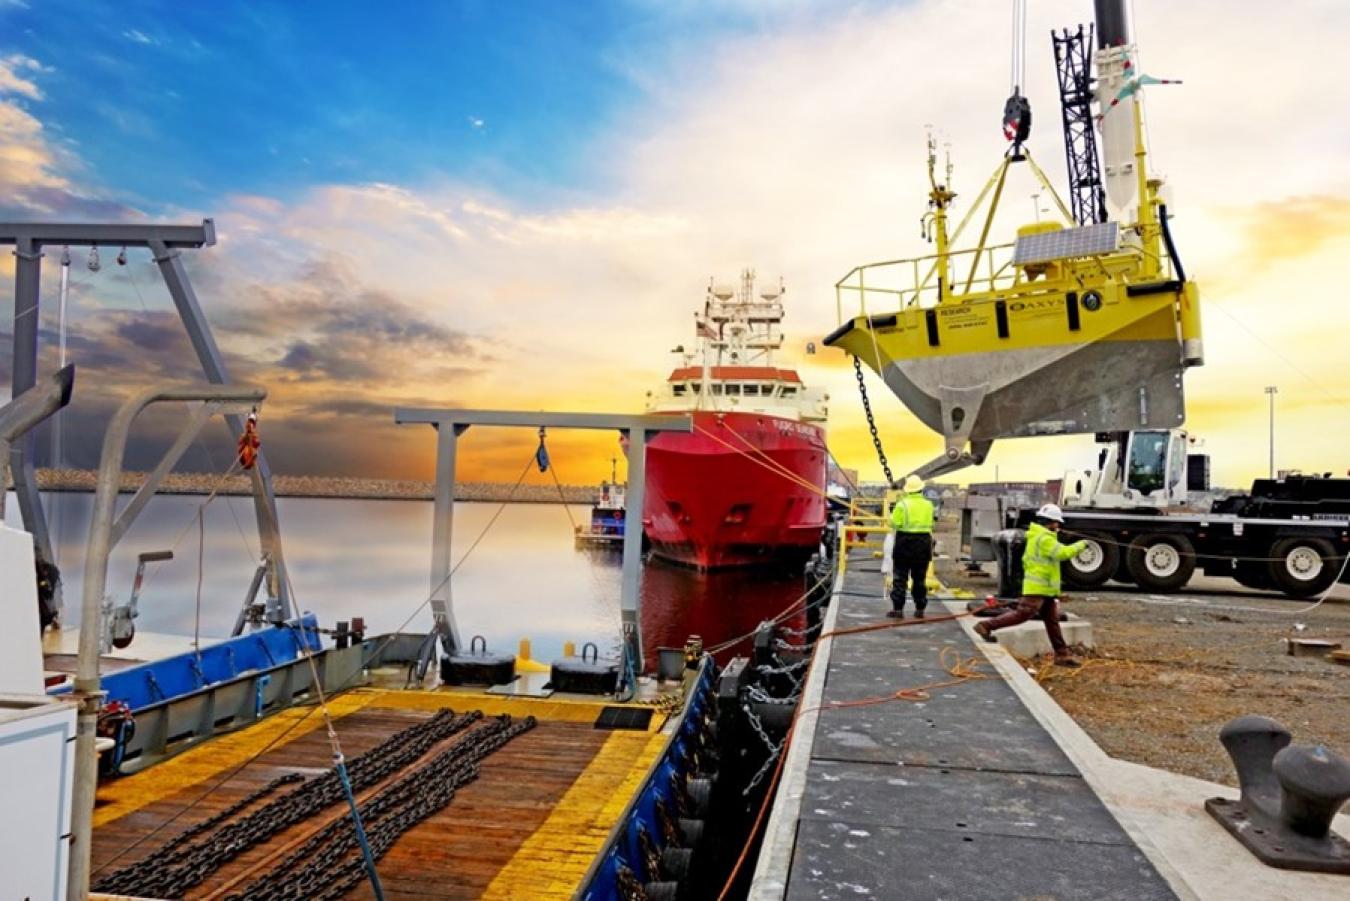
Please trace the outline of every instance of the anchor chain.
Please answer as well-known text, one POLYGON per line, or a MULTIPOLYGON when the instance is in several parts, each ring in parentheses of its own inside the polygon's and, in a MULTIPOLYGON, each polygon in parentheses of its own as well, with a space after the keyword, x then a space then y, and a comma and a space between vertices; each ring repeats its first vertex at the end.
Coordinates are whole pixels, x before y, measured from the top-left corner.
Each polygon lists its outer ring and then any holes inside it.
MULTIPOLYGON (((97 881, 95 891, 157 897, 180 897, 233 859, 285 829, 345 799, 345 793, 335 772, 330 771, 289 791, 242 818, 232 820, 213 833, 196 841, 174 842, 130 866, 97 881)), ((483 717, 479 710, 460 715, 445 709, 428 720, 394 734, 379 745, 351 761, 348 771, 353 793, 371 787, 425 755, 433 745, 466 728, 483 717)))
POLYGON ((894 484, 894 479, 881 443, 871 407, 865 383, 860 357, 854 356, 853 361, 857 380, 870 432, 877 454, 888 484, 894 484))
MULTIPOLYGON (((404 833, 449 804, 459 788, 479 777, 479 763, 515 737, 537 725, 532 716, 513 723, 509 715, 503 715, 465 735, 419 768, 401 777, 359 807, 373 858, 380 859, 404 833)), ((228 901, 289 901, 293 899, 336 901, 367 877, 364 857, 360 854, 350 816, 342 816, 326 826, 242 893, 229 896, 228 901)))
MULTIPOLYGON (((768 756, 762 766, 750 780, 742 792, 743 796, 748 796, 757 786, 777 760, 782 751, 783 742, 774 743, 765 730, 759 718, 749 706, 745 706, 745 712, 752 727, 764 743, 769 752, 768 756)), ((773 701, 777 703, 785 703, 782 701, 773 701)))

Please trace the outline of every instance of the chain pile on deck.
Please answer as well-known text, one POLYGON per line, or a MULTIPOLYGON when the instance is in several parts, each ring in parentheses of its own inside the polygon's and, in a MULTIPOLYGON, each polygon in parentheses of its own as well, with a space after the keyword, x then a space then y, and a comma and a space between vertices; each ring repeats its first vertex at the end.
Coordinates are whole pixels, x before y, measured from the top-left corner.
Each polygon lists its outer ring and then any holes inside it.
MULTIPOLYGON (((98 881, 96 891, 160 897, 180 897, 234 859, 278 833, 344 801, 344 790, 336 772, 328 772, 273 800, 243 818, 226 822, 296 776, 280 778, 203 824, 195 826, 143 860, 98 881)), ((479 762, 536 723, 532 716, 514 723, 504 715, 466 735, 424 765, 393 782, 359 807, 374 855, 378 858, 408 829, 450 802, 457 788, 477 777, 479 762)), ((356 849, 355 831, 349 815, 338 817, 244 892, 230 897, 251 899, 338 898, 364 877, 364 864, 356 849)), ((353 793, 374 787, 424 757, 435 745, 483 719, 481 711, 458 714, 444 709, 427 721, 402 730, 347 764, 353 793)))

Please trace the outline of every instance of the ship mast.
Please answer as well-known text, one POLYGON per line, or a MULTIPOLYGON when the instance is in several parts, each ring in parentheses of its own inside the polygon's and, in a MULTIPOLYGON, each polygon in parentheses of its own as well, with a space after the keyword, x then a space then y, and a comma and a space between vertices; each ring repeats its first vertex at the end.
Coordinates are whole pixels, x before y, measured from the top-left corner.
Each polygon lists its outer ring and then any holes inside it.
POLYGON ((932 236, 936 246, 936 257, 938 270, 938 304, 946 302, 949 289, 948 276, 948 259, 949 237, 947 229, 947 210, 956 195, 949 187, 952 180, 952 165, 949 157, 947 161, 945 183, 939 183, 937 179, 937 156, 935 140, 931 132, 928 137, 928 171, 930 182, 929 206, 932 211, 932 236))

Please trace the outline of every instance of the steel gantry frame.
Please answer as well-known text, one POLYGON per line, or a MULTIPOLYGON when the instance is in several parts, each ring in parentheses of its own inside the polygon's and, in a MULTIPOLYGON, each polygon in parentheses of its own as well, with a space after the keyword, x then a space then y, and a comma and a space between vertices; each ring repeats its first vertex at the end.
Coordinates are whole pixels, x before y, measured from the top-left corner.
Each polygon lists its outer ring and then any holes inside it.
POLYGON ((638 670, 644 660, 638 613, 642 528, 641 512, 645 501, 645 458, 647 441, 655 432, 692 432, 692 421, 688 416, 525 412, 482 410, 399 408, 395 412, 396 424, 424 423, 434 426, 438 433, 434 496, 430 603, 434 617, 433 634, 438 636, 446 653, 454 653, 462 647, 453 614, 450 587, 453 520, 453 495, 458 437, 472 425, 542 428, 616 429, 629 439, 627 505, 639 515, 626 515, 621 588, 621 620, 625 652, 638 670))
MULTIPOLYGON (((206 218, 200 225, 163 225, 52 223, 0 223, 0 245, 13 245, 15 258, 14 323, 11 392, 16 398, 37 383, 38 333, 42 252, 45 246, 104 248, 148 247, 170 293, 204 373, 211 385, 227 385, 233 381, 192 287, 179 252, 183 248, 198 249, 216 244, 214 221, 206 218)), ((294 616, 282 551, 271 471, 265 457, 260 451, 254 470, 254 502, 265 565, 269 568, 268 590, 278 603, 282 620, 294 616)), ((55 560, 47 520, 41 504, 34 468, 34 434, 19 437, 10 448, 9 465, 25 528, 48 560, 55 560)), ((245 415, 235 412, 224 417, 235 440, 244 432, 245 415)), ((246 596, 245 607, 253 600, 246 596)))

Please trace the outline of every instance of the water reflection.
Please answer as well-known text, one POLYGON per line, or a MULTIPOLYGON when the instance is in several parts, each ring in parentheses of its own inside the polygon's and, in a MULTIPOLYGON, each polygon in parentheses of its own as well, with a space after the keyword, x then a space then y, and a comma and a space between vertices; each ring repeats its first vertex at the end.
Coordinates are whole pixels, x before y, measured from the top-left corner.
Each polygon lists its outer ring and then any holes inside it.
MULTIPOLYGON (((681 647, 689 634, 698 634, 708 650, 750 634, 766 619, 775 619, 794 606, 803 593, 802 576, 777 570, 744 570, 713 574, 700 574, 654 562, 644 568, 641 587, 641 621, 649 671, 655 667, 657 647, 681 647)), ((750 653, 751 643, 748 638, 714 655, 720 665, 734 655, 750 653)), ((805 615, 797 612, 783 623, 790 628, 805 629, 805 615)))
MULTIPOLYGON (((513 652, 521 638, 530 638, 535 659, 550 661, 562 655, 564 642, 594 642, 605 656, 619 646, 621 554, 612 550, 574 548, 574 525, 590 515, 587 506, 457 503, 451 556, 458 566, 450 584, 453 610, 463 643, 481 634, 494 652, 513 652)), ((277 504, 293 595, 300 609, 315 612, 325 626, 361 615, 372 634, 397 631, 426 632, 432 621, 429 607, 432 511, 431 502, 280 498, 277 504)), ((138 630, 219 637, 230 633, 260 558, 251 499, 234 497, 156 496, 119 544, 110 559, 107 589, 115 604, 126 603, 140 552, 173 550, 173 560, 150 565, 139 601, 138 630)), ((649 668, 655 668, 656 647, 682 647, 690 633, 702 636, 706 648, 749 633, 764 619, 774 617, 800 597, 801 574, 755 571, 709 575, 652 563, 643 568, 640 591, 640 615, 649 668)), ((77 624, 92 493, 44 494, 63 579, 66 624, 77 624)), ((11 493, 6 505, 6 525, 21 527, 18 506, 11 493)), ((746 642, 718 656, 719 662, 748 649, 746 642)), ((788 624, 802 628, 800 615, 788 624)))

